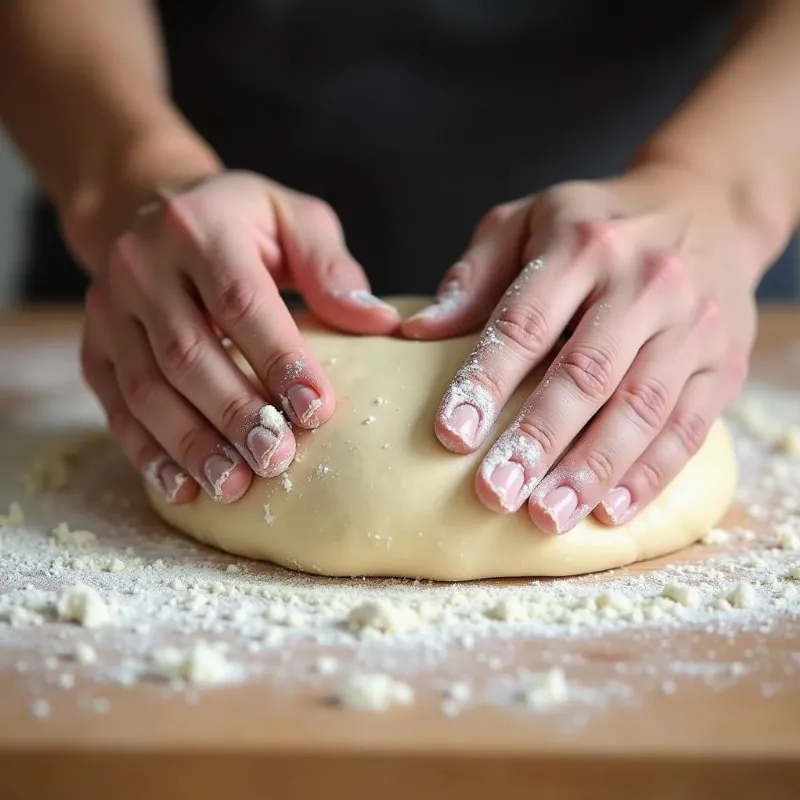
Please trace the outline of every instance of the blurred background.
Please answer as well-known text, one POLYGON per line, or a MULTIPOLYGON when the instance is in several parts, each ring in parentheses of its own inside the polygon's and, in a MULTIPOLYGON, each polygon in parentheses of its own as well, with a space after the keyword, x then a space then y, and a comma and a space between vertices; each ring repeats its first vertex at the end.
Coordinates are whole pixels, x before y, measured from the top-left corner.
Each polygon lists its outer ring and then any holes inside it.
POLYGON ((33 193, 33 182, 30 173, 0 128, 0 309, 5 309, 16 304, 20 291, 20 280, 27 236, 28 205, 33 193))

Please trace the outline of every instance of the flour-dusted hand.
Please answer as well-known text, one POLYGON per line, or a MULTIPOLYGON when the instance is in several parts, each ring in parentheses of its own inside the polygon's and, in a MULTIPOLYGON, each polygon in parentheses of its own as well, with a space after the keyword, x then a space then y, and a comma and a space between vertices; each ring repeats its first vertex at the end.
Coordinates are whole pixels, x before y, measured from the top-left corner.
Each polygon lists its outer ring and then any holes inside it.
POLYGON ((322 201, 296 192, 254 174, 230 172, 213 176, 142 211, 133 225, 113 242, 107 262, 89 290, 83 352, 84 376, 105 407, 111 427, 131 461, 174 503, 193 499, 198 485, 223 503, 239 498, 248 488, 253 474, 269 477, 284 471, 294 456, 295 440, 278 408, 298 427, 314 428, 328 420, 335 406, 334 394, 322 368, 308 351, 278 289, 298 290, 317 317, 339 329, 359 333, 390 333, 399 323, 398 313, 372 296, 364 272, 347 251, 336 214, 322 201), (229 338, 252 367, 260 385, 252 386, 220 343, 220 332, 229 338))
POLYGON ((406 334, 425 337, 463 332, 487 319, 487 303, 492 304, 480 341, 447 390, 435 424, 440 441, 454 452, 472 452, 489 436, 498 437, 478 471, 475 490, 487 507, 511 513, 527 502, 534 523, 551 532, 566 532, 590 512, 606 523, 624 523, 657 495, 700 447, 713 421, 742 386, 755 330, 754 286, 768 258, 739 198, 722 185, 681 167, 650 163, 639 167, 619 179, 604 182, 563 184, 534 197, 494 209, 479 226, 468 250, 445 278, 440 302, 405 322, 406 334), (526 374, 549 354, 565 331, 570 331, 541 382, 507 431, 492 431, 494 419, 526 374))

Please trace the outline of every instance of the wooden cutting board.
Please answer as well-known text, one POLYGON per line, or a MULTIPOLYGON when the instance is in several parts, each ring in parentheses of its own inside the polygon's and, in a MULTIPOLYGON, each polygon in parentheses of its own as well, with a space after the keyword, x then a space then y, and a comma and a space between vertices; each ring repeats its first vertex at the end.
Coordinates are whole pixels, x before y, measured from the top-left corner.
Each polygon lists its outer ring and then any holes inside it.
MULTIPOLYGON (((36 695, 48 700, 52 712, 46 721, 30 716, 31 675, 11 668, 0 671, 0 798, 189 798, 193 800, 245 798, 501 798, 621 796, 641 798, 738 797, 800 798, 800 618, 777 618, 770 630, 727 639, 696 629, 662 633, 659 642, 624 633, 588 641, 520 641, 512 647, 515 661, 532 669, 541 663, 542 650, 581 656, 578 677, 586 683, 609 681, 620 663, 629 665, 633 701, 610 705, 575 725, 573 708, 547 715, 528 715, 497 707, 479 707, 452 718, 443 715, 436 694, 420 684, 415 705, 382 714, 347 712, 321 702, 318 690, 308 687, 287 691, 264 680, 207 692, 196 705, 175 697, 165 698, 159 686, 105 687, 102 695, 111 703, 107 714, 86 713, 67 693, 43 684, 36 695), (677 692, 669 692, 632 668, 647 657, 644 645, 703 659, 712 651, 729 661, 759 653, 758 668, 723 690, 699 681, 678 681, 677 692), (785 689, 776 697, 764 692, 764 686, 781 673, 785 689), (787 663, 799 665, 787 678, 787 663)), ((800 315, 794 308, 764 308, 753 370, 757 378, 800 388, 800 315)), ((47 340, 73 343, 80 320, 72 313, 52 310, 12 314, 0 319, 0 352, 31 352, 47 340)), ((80 392, 72 366, 62 374, 17 380, 6 371, 0 379, 0 415, 47 394, 80 392)), ((36 655, 20 649, 8 662, 32 660, 36 655)), ((650 570, 669 560, 629 568, 631 573, 650 570)), ((483 668, 472 657, 461 666, 466 672, 483 668)), ((0 630, 0 646, 13 649, 13 643, 0 630)), ((679 557, 689 560, 701 557, 691 549, 679 557)))

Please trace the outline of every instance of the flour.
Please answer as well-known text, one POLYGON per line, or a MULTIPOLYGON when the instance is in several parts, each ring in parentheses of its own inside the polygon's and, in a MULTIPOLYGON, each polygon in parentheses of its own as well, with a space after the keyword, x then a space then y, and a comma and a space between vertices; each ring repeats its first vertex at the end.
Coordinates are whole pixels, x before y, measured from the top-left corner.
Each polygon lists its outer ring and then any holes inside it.
POLYGON ((56 602, 56 609, 59 619, 65 621, 74 621, 86 628, 97 628, 109 624, 112 618, 112 609, 94 588, 84 585, 76 585, 65 590, 61 593, 56 602))
MULTIPOLYGON (((442 713, 450 718, 476 706, 495 705, 520 713, 547 714, 563 722, 601 712, 611 704, 637 704, 631 681, 647 681, 648 691, 681 693, 689 681, 723 692, 745 676, 758 676, 774 698, 794 690, 800 679, 800 660, 774 651, 769 638, 777 620, 800 636, 800 554, 790 546, 800 518, 800 485, 797 460, 748 432, 754 426, 733 421, 743 472, 739 497, 748 512, 737 526, 719 529, 673 564, 648 571, 623 568, 607 574, 549 581, 525 580, 452 585, 396 580, 322 579, 244 560, 233 565, 230 558, 167 530, 150 513, 134 475, 116 449, 101 439, 68 450, 69 474, 62 484, 21 495, 16 473, 28 463, 61 463, 59 455, 30 453, 30 439, 10 432, 8 464, 0 462, 0 508, 16 502, 25 509, 24 523, 0 522, 0 668, 15 668, 25 651, 23 676, 30 676, 33 702, 43 694, 35 676, 46 673, 61 705, 87 685, 159 683, 164 691, 181 694, 194 685, 197 699, 221 684, 266 682, 281 692, 311 686, 319 702, 332 695, 345 705, 363 703, 378 710, 434 693, 442 713), (608 662, 602 677, 586 682, 587 650, 608 662), (96 536, 81 543, 49 533, 66 519, 68 532, 89 531, 96 536), (743 660, 740 649, 727 650, 745 636, 754 643, 743 660), (620 661, 618 652, 636 654, 620 661), (338 687, 326 685, 335 674, 338 687)), ((797 396, 753 386, 751 398, 767 420, 795 419, 797 396)))
POLYGON ((414 699, 413 689, 407 684, 400 682, 385 674, 361 674, 352 676, 332 694, 334 701, 346 708, 371 711, 385 711, 394 706, 410 705, 414 699))

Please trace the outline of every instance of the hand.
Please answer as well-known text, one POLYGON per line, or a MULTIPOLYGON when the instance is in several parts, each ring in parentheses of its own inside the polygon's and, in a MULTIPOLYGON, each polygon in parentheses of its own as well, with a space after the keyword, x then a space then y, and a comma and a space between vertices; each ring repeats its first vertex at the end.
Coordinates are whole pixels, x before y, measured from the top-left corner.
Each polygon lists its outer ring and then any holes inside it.
POLYGON ((676 166, 646 164, 613 181, 563 184, 533 197, 495 208, 482 220, 466 253, 443 280, 437 302, 403 324, 405 334, 423 339, 464 333, 487 320, 483 335, 447 390, 435 423, 438 439, 453 452, 473 452, 489 435, 497 414, 526 375, 548 354, 566 328, 572 332, 511 426, 500 435, 479 468, 475 487, 482 502, 494 510, 513 513, 527 501, 531 520, 548 532, 565 533, 591 512, 605 524, 625 523, 657 496, 702 444, 712 423, 742 385, 755 332, 756 314, 754 293, 760 269, 770 260, 749 222, 746 203, 722 186, 676 166))
POLYGON ((347 251, 336 215, 325 203, 249 173, 223 173, 148 209, 113 243, 106 267, 88 292, 82 359, 85 378, 104 406, 111 429, 131 461, 171 503, 189 502, 201 487, 222 503, 238 499, 247 489, 254 473, 268 478, 284 471, 295 455, 294 435, 271 403, 280 406, 295 425, 312 429, 328 420, 334 409, 334 393, 319 363, 308 353, 296 326, 279 293, 279 288, 296 288, 319 319, 344 331, 381 334, 392 332, 400 322, 397 312, 371 295, 366 276, 347 251), (260 384, 253 386, 236 366, 220 342, 219 331, 228 336, 252 368, 260 384))

